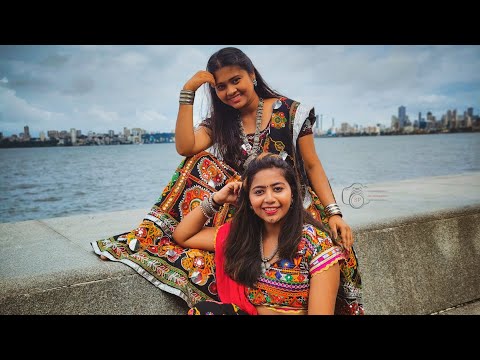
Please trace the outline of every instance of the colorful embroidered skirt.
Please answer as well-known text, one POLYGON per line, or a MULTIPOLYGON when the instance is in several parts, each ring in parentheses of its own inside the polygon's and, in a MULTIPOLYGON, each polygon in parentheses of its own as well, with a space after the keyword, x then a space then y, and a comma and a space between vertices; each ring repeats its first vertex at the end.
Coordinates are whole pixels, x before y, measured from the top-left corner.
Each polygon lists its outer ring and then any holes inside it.
POLYGON ((249 315, 248 313, 240 309, 237 305, 228 303, 222 303, 210 300, 202 301, 196 304, 188 311, 187 315, 249 315))
MULTIPOLYGON (((131 267, 157 287, 184 299, 190 308, 200 301, 211 300, 219 301, 216 288, 214 254, 203 250, 183 248, 177 245, 172 238, 172 234, 177 224, 206 197, 222 188, 225 184, 238 178, 237 172, 206 151, 182 160, 171 180, 159 198, 138 227, 129 232, 92 242, 91 244, 96 254, 105 256, 111 260, 121 262, 131 267), (131 251, 128 245, 132 240, 141 244, 137 251, 131 251)), ((341 284, 338 295, 336 307, 336 314, 363 314, 363 306, 361 296, 361 281, 355 254, 353 250, 348 262, 341 266, 341 284)), ((309 189, 305 201, 308 205, 307 210, 315 217, 322 220, 328 226, 322 205, 313 190, 309 189)), ((207 222, 205 226, 218 226, 231 219, 235 211, 234 206, 224 206, 220 212, 207 222)))

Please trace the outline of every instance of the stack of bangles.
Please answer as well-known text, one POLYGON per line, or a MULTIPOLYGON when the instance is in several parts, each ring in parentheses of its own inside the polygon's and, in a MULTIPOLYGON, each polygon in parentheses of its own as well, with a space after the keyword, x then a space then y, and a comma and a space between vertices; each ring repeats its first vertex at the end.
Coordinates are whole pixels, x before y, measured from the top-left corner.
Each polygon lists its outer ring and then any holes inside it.
POLYGON ((194 104, 195 92, 196 91, 188 90, 181 90, 180 93, 179 103, 182 105, 192 105, 194 104))
POLYGON ((342 217, 343 217, 342 213, 339 207, 336 203, 333 203, 326 206, 325 207, 325 212, 328 218, 334 215, 338 215, 342 217))
POLYGON ((220 209, 223 205, 221 205, 214 201, 213 197, 213 193, 210 197, 206 198, 200 203, 200 207, 202 212, 205 217, 209 219, 213 217, 220 209))

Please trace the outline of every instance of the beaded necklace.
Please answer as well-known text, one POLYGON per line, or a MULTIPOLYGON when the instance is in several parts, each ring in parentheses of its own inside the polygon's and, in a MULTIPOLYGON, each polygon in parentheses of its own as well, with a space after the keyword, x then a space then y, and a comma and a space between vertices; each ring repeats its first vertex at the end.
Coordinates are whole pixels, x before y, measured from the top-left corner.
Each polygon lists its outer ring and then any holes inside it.
POLYGON ((253 147, 249 143, 239 114, 240 131, 243 143, 242 147, 246 152, 248 156, 244 163, 243 167, 246 169, 248 165, 253 159, 257 157, 259 148, 260 138, 260 129, 262 120, 263 112, 263 108, 264 102, 262 98, 259 98, 259 102, 256 114, 256 127, 254 136, 253 147))

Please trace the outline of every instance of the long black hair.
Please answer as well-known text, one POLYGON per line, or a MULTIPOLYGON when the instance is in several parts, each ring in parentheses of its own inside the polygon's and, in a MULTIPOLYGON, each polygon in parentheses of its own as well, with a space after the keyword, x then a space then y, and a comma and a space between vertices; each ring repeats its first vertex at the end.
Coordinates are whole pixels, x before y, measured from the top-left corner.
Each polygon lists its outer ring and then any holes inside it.
MULTIPOLYGON (((219 154, 225 162, 239 172, 240 170, 241 156, 240 158, 241 134, 240 125, 238 120, 240 114, 238 110, 222 102, 218 97, 214 88, 209 86, 210 103, 209 117, 206 121, 212 129, 212 139, 219 154)), ((237 66, 246 71, 250 74, 254 72, 257 83, 255 90, 258 96, 266 99, 274 97, 282 97, 282 95, 269 87, 253 64, 249 57, 245 53, 239 49, 234 47, 227 47, 219 50, 212 55, 208 61, 206 70, 213 74, 213 73, 222 68, 228 66, 237 66)))
POLYGON ((261 170, 275 168, 280 169, 291 188, 293 202, 286 215, 287 219, 283 223, 278 242, 279 258, 293 260, 300 242, 304 223, 312 224, 322 230, 327 231, 324 225, 311 216, 304 208, 298 180, 292 167, 277 154, 267 153, 262 153, 250 163, 243 176, 243 182, 238 201, 239 205, 233 218, 230 231, 225 243, 225 272, 234 280, 247 286, 253 286, 261 275, 260 235, 263 230, 263 220, 257 216, 251 208, 249 194, 254 176, 261 170))

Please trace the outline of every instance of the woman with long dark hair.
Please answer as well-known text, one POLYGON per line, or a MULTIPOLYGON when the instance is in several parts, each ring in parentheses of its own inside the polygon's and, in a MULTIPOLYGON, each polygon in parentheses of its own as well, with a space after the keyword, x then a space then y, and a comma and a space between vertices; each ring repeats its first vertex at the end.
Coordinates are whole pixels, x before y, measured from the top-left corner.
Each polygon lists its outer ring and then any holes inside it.
MULTIPOLYGON (((315 148, 312 127, 316 119, 314 108, 283 96, 269 87, 247 55, 237 48, 228 47, 215 52, 209 59, 206 70, 199 71, 185 83, 180 93, 175 139, 178 153, 186 157, 179 166, 157 202, 137 228, 127 233, 92 242, 95 252, 103 258, 122 262, 133 268, 158 287, 181 297, 191 306, 202 300, 217 299, 214 255, 210 252, 192 248, 181 248, 172 238, 172 233, 179 222, 203 200, 229 182, 239 178, 250 162, 263 152, 278 154, 293 167, 300 184, 300 191, 304 206, 313 217, 323 222, 328 229, 333 239, 337 239, 349 252, 349 257, 341 266, 341 283, 336 312, 346 314, 363 314, 363 305, 361 295, 361 280, 357 265, 357 258, 352 246, 354 240, 351 228, 345 222, 315 148), (195 128, 193 124, 193 105, 197 89, 204 85, 209 86, 210 107, 208 116, 195 128)), ((207 222, 206 226, 219 226, 230 220, 235 213, 235 205, 224 207, 207 222)))
POLYGON ((193 315, 202 314, 322 314, 333 315, 340 281, 340 263, 344 261, 346 251, 329 238, 325 226, 310 215, 303 207, 299 184, 292 167, 279 156, 271 153, 264 153, 252 160, 243 176, 243 182, 231 182, 205 200, 179 223, 173 235, 175 241, 181 246, 215 251, 217 289, 221 302, 207 300, 197 303, 188 313, 193 315), (233 220, 216 228, 202 226, 211 215, 226 203, 235 204, 238 196, 238 208, 233 220))

